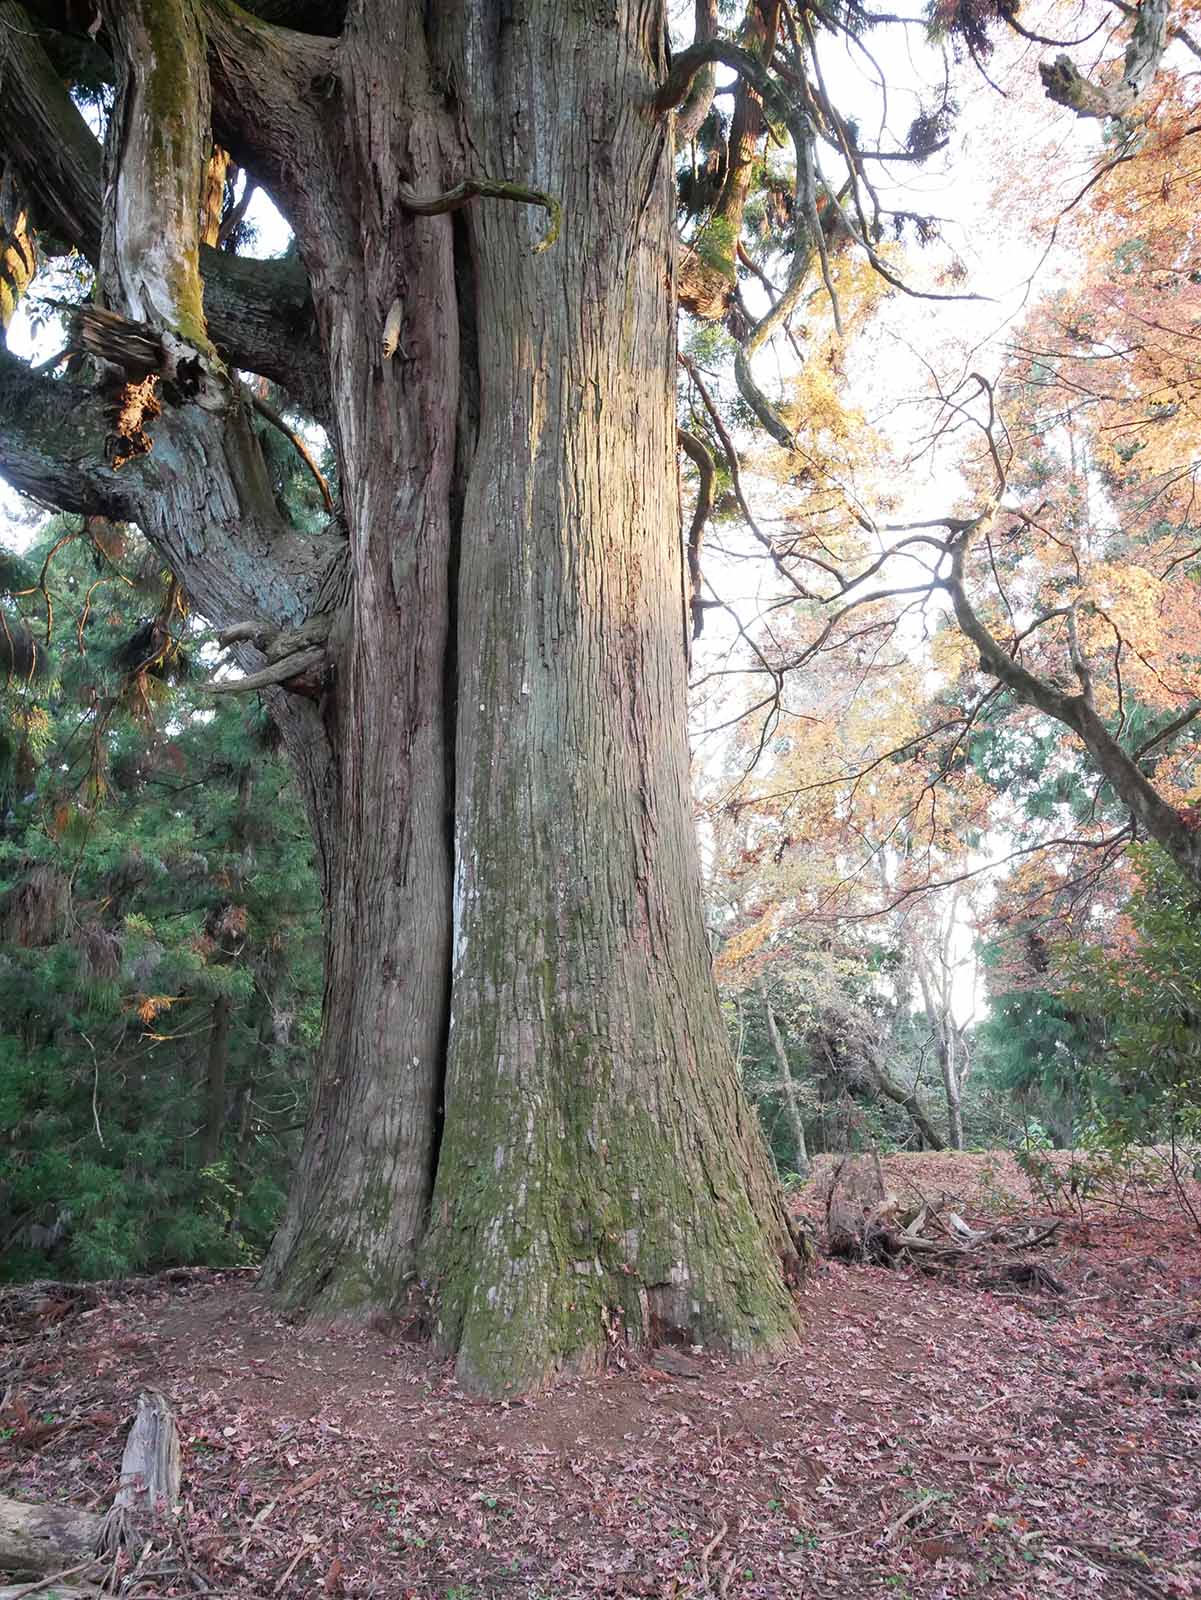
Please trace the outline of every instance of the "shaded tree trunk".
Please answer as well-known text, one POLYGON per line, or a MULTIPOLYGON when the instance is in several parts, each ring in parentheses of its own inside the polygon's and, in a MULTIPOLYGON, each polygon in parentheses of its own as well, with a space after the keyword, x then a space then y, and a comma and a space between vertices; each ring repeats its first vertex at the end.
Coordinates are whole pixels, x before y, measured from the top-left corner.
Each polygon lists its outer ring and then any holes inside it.
POLYGON ((795 1081, 773 1006, 764 988, 761 992, 769 1037, 780 1075, 781 1089, 794 1139, 798 1172, 803 1176, 808 1174, 810 1166, 804 1123, 795 1081))
POLYGON ((226 1094, 228 1072, 230 1004, 227 996, 219 996, 214 999, 211 1009, 211 1024, 206 1069, 205 1092, 205 1119, 201 1135, 200 1162, 201 1167, 212 1166, 219 1159, 225 1124, 226 1094))
POLYGON ((962 1110, 962 1085, 966 1075, 967 1055, 962 1032, 955 1021, 952 1002, 952 970, 948 955, 954 920, 955 901, 952 897, 950 910, 944 923, 940 923, 929 935, 935 939, 940 968, 937 973, 922 943, 924 935, 919 928, 911 938, 912 957, 943 1086, 948 1116, 949 1143, 952 1149, 961 1150, 965 1147, 962 1110))

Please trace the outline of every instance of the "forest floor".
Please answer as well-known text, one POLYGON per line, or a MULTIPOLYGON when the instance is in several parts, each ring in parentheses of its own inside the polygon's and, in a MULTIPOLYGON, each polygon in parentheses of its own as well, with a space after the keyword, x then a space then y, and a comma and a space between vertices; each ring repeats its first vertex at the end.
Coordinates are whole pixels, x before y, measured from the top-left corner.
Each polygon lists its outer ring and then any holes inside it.
MULTIPOLYGON (((110 1503, 137 1390, 153 1385, 170 1400, 183 1437, 184 1505, 122 1592, 129 1594, 411 1600, 574 1600, 578 1597, 656 1596, 656 1600, 856 1600, 861 1597, 1201 1596, 1201 1239, 1165 1195, 1139 1193, 1126 1208, 1087 1206, 1034 1255, 1062 1289, 980 1286, 988 1262, 939 1275, 821 1261, 804 1296, 805 1342, 790 1358, 752 1369, 670 1352, 524 1403, 485 1404, 462 1395, 446 1366, 384 1332, 321 1337, 280 1320, 242 1274, 213 1272, 108 1287, 99 1304, 0 1329, 4 1406, 0 1416, 0 1495, 102 1508, 110 1503)), ((1006 1155, 887 1157, 889 1186, 955 1196, 958 1214, 985 1227, 1002 1214, 1045 1215, 1006 1155)), ((799 1203, 820 1212, 811 1188, 799 1203)))

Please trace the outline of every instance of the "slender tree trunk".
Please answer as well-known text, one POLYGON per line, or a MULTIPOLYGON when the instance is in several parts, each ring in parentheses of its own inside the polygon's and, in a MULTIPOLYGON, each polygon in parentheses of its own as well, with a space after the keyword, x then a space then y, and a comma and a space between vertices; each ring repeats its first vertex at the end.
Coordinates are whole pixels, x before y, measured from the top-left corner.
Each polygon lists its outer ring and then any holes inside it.
POLYGON ((964 1149, 964 1139, 961 1100, 961 1078, 956 1051, 956 1030, 951 1008, 948 971, 944 968, 944 983, 939 983, 925 951, 920 945, 920 932, 912 943, 914 965, 942 1079, 948 1114, 949 1143, 952 1149, 964 1149))
POLYGON ((794 1077, 773 1006, 764 987, 761 992, 768 1032, 780 1077, 781 1088, 794 1138, 796 1164, 798 1173, 807 1177, 810 1167, 804 1124, 794 1077))
POLYGON ((207 1058, 205 1093, 205 1117, 200 1146, 200 1163, 202 1167, 213 1166, 219 1158, 225 1125, 227 1080, 228 1076, 230 1004, 226 995, 214 998, 211 1010, 211 1025, 207 1058))

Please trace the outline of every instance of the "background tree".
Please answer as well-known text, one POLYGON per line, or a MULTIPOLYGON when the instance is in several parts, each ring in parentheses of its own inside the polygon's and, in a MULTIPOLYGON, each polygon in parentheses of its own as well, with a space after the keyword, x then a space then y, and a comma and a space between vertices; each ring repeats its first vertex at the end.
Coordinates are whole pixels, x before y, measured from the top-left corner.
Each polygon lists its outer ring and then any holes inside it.
MULTIPOLYGON (((8 572, 29 626, 37 609, 53 631, 42 674, 5 698, 0 741, 0 1100, 5 1139, 0 1214, 6 1272, 108 1276, 179 1262, 256 1260, 272 1235, 299 1142, 319 997, 319 907, 305 820, 266 723, 225 702, 214 715, 172 684, 196 655, 196 634, 171 603, 177 592, 141 540, 112 526, 59 518, 8 572)), ((21 627, 17 604, 0 600, 9 628, 21 627)))

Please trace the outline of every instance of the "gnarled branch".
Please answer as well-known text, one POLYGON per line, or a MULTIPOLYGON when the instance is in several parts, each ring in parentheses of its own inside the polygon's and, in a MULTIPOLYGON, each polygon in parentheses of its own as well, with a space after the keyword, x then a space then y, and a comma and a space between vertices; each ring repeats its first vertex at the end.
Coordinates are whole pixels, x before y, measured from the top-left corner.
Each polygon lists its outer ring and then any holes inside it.
POLYGON ((1062 53, 1051 63, 1040 64, 1039 73, 1048 97, 1083 118, 1122 118, 1127 116, 1151 85, 1169 39, 1169 0, 1142 0, 1125 56, 1123 76, 1112 86, 1098 85, 1082 75, 1067 54, 1062 53))
POLYGON ((449 191, 434 196, 422 197, 402 188, 398 196, 403 207, 414 214, 426 216, 444 214, 460 210, 475 198, 494 198, 543 207, 547 214, 547 226, 543 237, 533 250, 536 255, 547 250, 557 241, 561 222, 561 206, 559 201, 547 193, 524 185, 495 180, 468 178, 449 191))

